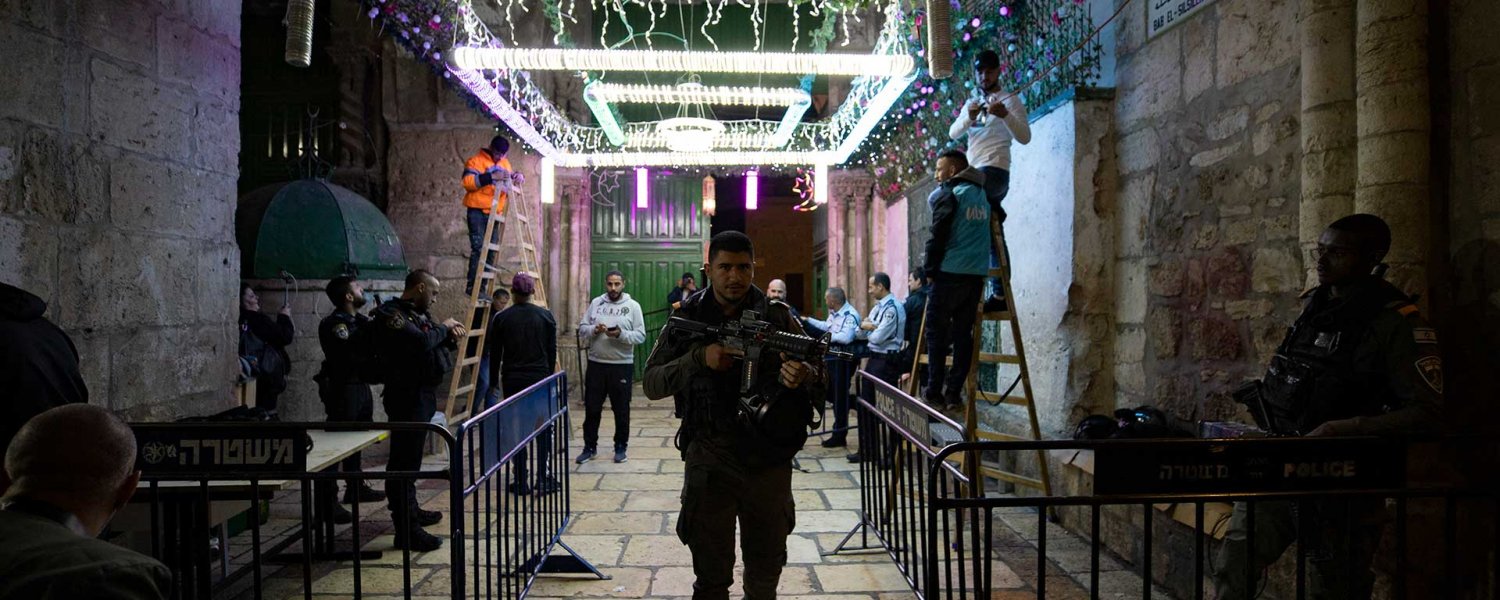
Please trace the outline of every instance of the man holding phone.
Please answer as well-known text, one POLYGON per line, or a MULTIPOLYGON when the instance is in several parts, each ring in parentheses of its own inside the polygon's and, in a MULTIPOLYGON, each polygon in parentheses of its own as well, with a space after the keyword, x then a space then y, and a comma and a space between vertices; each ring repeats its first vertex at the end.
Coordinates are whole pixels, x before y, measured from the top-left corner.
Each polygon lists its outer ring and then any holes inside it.
POLYGON ((634 359, 633 347, 646 341, 646 333, 640 305, 624 292, 625 278, 620 271, 610 271, 604 277, 606 293, 593 299, 578 329, 579 336, 588 346, 588 364, 585 376, 585 418, 583 426, 585 447, 576 460, 579 465, 588 462, 597 454, 598 435, 604 400, 608 397, 615 419, 614 448, 614 462, 621 463, 627 460, 626 452, 629 436, 629 405, 633 380, 634 359))

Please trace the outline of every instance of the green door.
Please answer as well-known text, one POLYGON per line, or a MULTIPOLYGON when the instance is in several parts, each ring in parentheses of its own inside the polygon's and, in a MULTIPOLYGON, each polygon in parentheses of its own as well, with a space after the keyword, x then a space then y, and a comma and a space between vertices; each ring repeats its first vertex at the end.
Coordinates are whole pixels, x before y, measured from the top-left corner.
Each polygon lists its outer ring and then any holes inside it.
POLYGON ((667 296, 676 285, 682 273, 699 273, 710 228, 708 216, 701 211, 701 178, 652 176, 647 208, 635 207, 633 173, 626 176, 633 185, 622 185, 608 195, 614 206, 596 205, 593 212, 590 298, 603 294, 604 275, 612 270, 619 270, 626 277, 626 292, 642 307, 648 339, 635 350, 636 380, 642 377, 646 359, 668 317, 667 296))

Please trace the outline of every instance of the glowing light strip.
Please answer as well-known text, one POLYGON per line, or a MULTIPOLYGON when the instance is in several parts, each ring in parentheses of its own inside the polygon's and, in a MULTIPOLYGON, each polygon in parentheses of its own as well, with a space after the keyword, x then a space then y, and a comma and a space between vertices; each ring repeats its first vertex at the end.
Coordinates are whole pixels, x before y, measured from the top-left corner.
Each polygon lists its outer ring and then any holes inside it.
POLYGON ((699 52, 614 49, 518 48, 456 47, 449 53, 453 64, 461 68, 507 70, 511 69, 565 71, 629 71, 719 73, 804 74, 890 77, 910 75, 915 67, 915 60, 907 54, 804 54, 757 52, 699 52))
POLYGON ((484 78, 480 71, 454 68, 450 66, 449 71, 497 117, 507 124, 514 132, 544 156, 556 156, 561 154, 560 150, 541 134, 514 109, 500 94, 494 85, 484 78))
POLYGON ((589 93, 590 89, 585 87, 583 99, 593 115, 596 123, 603 131, 607 140, 614 146, 621 146, 625 144, 626 138, 622 125, 616 117, 608 102, 605 101, 594 95, 589 93))
POLYGON ((777 129, 771 138, 770 145, 774 148, 783 148, 790 142, 801 119, 811 105, 811 98, 804 93, 806 100, 788 107, 777 129))
POLYGON ((915 78, 911 74, 889 79, 881 90, 868 104, 864 113, 835 150, 830 153, 835 157, 830 163, 843 164, 867 137, 915 78))
POLYGON ((539 162, 541 203, 546 204, 551 204, 555 202, 555 164, 552 158, 546 157, 542 157, 539 162))
POLYGON ((635 169, 636 175, 636 207, 644 209, 648 207, 648 190, 649 186, 648 175, 648 171, 645 167, 640 167, 635 169))
POLYGON ((827 152, 794 152, 769 151, 753 152, 731 151, 696 153, 660 152, 607 152, 584 154, 564 154, 557 158, 557 166, 563 168, 591 167, 595 168, 697 166, 758 166, 805 165, 828 161, 832 155, 827 152))
POLYGON ((759 191, 758 180, 758 171, 754 170, 746 171, 745 190, 745 210, 758 210, 758 195, 759 191))
POLYGON ((811 97, 805 90, 790 87, 774 88, 718 86, 685 86, 617 84, 596 81, 585 87, 584 94, 606 103, 703 104, 712 105, 761 106, 792 106, 800 103, 811 104, 811 97))

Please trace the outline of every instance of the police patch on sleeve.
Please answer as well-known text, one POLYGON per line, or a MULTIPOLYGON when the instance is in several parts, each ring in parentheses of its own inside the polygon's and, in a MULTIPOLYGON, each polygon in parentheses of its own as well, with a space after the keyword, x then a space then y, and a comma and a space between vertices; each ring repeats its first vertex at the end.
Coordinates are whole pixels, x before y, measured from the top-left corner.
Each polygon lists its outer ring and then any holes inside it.
POLYGON ((386 324, 389 328, 398 330, 404 328, 406 324, 405 318, 400 313, 391 313, 386 320, 386 324))
POLYGON ((1427 356, 1417 360, 1415 366, 1426 384, 1438 394, 1443 394, 1443 379, 1442 366, 1440 357, 1434 356, 1427 356))
POLYGON ((349 330, 346 324, 341 323, 334 325, 333 332, 335 336, 342 340, 347 340, 349 337, 349 330))
POLYGON ((1414 341, 1417 343, 1425 343, 1434 344, 1438 343, 1437 334, 1433 328, 1419 327, 1413 329, 1414 341))

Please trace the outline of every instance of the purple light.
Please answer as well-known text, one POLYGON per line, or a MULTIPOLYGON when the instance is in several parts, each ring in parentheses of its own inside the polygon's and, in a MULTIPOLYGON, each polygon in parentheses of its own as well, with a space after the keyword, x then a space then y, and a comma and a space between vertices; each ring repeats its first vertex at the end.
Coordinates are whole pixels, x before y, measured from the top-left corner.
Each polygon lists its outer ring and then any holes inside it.
POLYGON ((1010 10, 1008 6, 1001 6, 999 10, 999 14, 1003 17, 1009 16, 1010 10))
POLYGON ((639 166, 636 170, 636 208, 648 208, 648 169, 639 166))
POLYGON ((745 210, 758 210, 758 171, 746 171, 745 194, 745 210))

